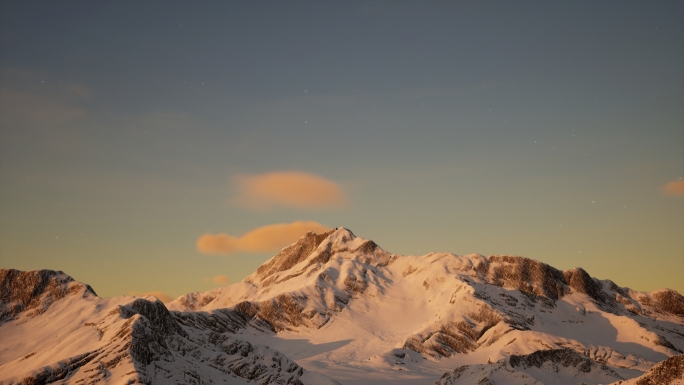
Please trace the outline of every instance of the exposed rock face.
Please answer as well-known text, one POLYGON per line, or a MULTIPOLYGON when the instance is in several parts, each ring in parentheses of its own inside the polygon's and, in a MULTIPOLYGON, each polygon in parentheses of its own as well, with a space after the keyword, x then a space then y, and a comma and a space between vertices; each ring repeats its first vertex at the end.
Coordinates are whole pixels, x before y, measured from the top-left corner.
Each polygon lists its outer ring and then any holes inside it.
POLYGON ((598 281, 589 276, 587 272, 581 268, 574 268, 563 272, 563 276, 566 284, 576 291, 587 295, 599 303, 604 303, 607 299, 601 288, 601 286, 598 281))
MULTIPOLYGON (((369 275, 392 262, 393 256, 382 249, 372 241, 358 238, 349 230, 340 228, 319 235, 309 232, 292 245, 282 250, 243 281, 252 285, 260 292, 266 294, 275 286, 288 283, 295 279, 306 278, 313 284, 291 292, 275 293, 269 299, 257 301, 249 300, 237 302, 233 308, 244 316, 252 326, 277 332, 288 330, 302 326, 316 328, 324 326, 335 312, 339 312, 346 308, 351 299, 364 293, 372 283, 377 283, 384 278, 376 276, 369 280, 369 275), (324 267, 334 263, 351 266, 344 271, 324 267)), ((201 299, 187 295, 178 302, 191 303, 202 303, 201 299)))
POLYGON ((474 268, 488 283, 509 288, 513 288, 527 295, 532 301, 543 300, 550 305, 572 291, 586 294, 596 302, 609 310, 615 307, 615 299, 605 294, 599 281, 591 277, 583 268, 577 268, 561 271, 541 262, 527 258, 515 256, 491 256, 474 268))
POLYGON ((34 317, 46 311, 53 302, 68 295, 72 295, 84 290, 83 295, 96 295, 90 286, 75 281, 69 276, 60 271, 47 270, 27 271, 21 271, 13 269, 0 269, 0 324, 12 320, 20 313, 29 312, 28 316, 34 317))
POLYGON ((565 284, 563 273, 548 265, 535 260, 521 257, 511 256, 490 256, 477 266, 475 270, 486 278, 488 282, 498 286, 512 287, 526 294, 531 298, 544 297, 548 298, 554 301, 566 294, 568 290, 565 284))
POLYGON ((669 358, 666 360, 656 365, 639 377, 624 381, 618 381, 609 385, 680 385, 684 384, 684 355, 678 355, 669 358))
POLYGON ((655 304, 655 310, 662 313, 669 313, 684 317, 684 296, 673 290, 666 289, 656 291, 652 294, 655 304))
MULTIPOLYGON (((613 373, 606 365, 600 364, 591 359, 572 350, 573 349, 540 350, 528 355, 511 355, 509 359, 510 366, 514 368, 528 368, 533 367, 540 368, 548 362, 565 367, 571 367, 576 368, 582 372, 589 372, 596 368, 613 373)), ((614 376, 618 377, 616 372, 614 376)))
POLYGON ((570 349, 558 349, 554 350, 542 350, 526 355, 513 355, 506 359, 493 364, 467 365, 456 368, 453 372, 444 374, 434 385, 489 384, 513 383, 523 385, 535 385, 547 383, 538 380, 550 377, 555 377, 554 384, 577 383, 584 381, 592 383, 598 381, 614 381, 622 378, 618 374, 607 366, 596 362, 570 349))
POLYGON ((671 357, 655 366, 642 376, 636 380, 635 385, 673 385, 676 383, 684 383, 684 355, 679 355, 671 357))
MULTIPOLYGON (((275 273, 286 271, 309 257, 312 252, 331 234, 337 229, 334 229, 327 232, 320 234, 309 232, 295 243, 283 249, 271 259, 259 267, 254 274, 247 278, 246 281, 252 283, 258 282, 267 285, 274 282, 272 280, 264 282, 275 273)), ((323 253, 315 262, 326 263, 330 256, 329 253, 323 253)))
MULTIPOLYGON (((499 339, 495 333, 494 338, 483 338, 484 334, 494 327, 502 323, 503 318, 489 306, 484 305, 479 308, 479 311, 467 313, 465 319, 449 323, 442 323, 436 331, 428 332, 426 336, 421 335, 413 336, 405 340, 401 346, 404 349, 410 349, 415 351, 435 358, 444 357, 449 357, 455 354, 471 352, 482 346, 492 343, 499 339)), ((503 328, 510 330, 508 325, 503 328)))

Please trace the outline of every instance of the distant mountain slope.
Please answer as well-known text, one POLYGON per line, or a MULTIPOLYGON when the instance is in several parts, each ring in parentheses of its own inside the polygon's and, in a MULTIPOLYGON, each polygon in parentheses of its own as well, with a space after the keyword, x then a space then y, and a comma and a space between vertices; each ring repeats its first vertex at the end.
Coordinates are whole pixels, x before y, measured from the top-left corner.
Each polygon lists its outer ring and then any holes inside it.
MULTIPOLYGON (((338 348, 298 361, 306 367, 316 367, 316 362, 325 361, 327 365, 322 371, 333 377, 336 369, 391 373, 398 371, 424 372, 426 379, 455 363, 485 363, 516 355, 527 355, 537 351, 568 348, 609 366, 628 378, 641 374, 657 363, 684 351, 684 298, 677 292, 665 289, 649 293, 623 288, 608 280, 599 281, 580 268, 561 271, 538 261, 514 256, 455 255, 446 253, 432 253, 422 256, 402 256, 389 253, 370 240, 357 237, 348 229, 340 228, 325 234, 307 234, 296 243, 284 249, 240 283, 202 293, 187 294, 167 305, 172 309, 192 311, 229 308, 277 333, 278 339, 267 343, 277 345, 283 340, 301 338, 320 344, 345 343, 338 348)), ((278 347, 285 353, 298 357, 286 344, 278 347)))
POLYGON ((64 273, 47 270, 26 272, 2 269, 0 273, 0 310, 2 318, 0 329, 0 384, 44 384, 57 382, 68 384, 110 383, 185 384, 213 383, 246 384, 250 382, 300 385, 307 384, 334 384, 334 382, 314 373, 309 373, 280 353, 265 346, 252 344, 239 336, 246 331, 247 323, 242 317, 228 310, 212 314, 202 313, 183 314, 170 312, 159 300, 129 297, 99 298, 89 286, 75 281, 64 273))

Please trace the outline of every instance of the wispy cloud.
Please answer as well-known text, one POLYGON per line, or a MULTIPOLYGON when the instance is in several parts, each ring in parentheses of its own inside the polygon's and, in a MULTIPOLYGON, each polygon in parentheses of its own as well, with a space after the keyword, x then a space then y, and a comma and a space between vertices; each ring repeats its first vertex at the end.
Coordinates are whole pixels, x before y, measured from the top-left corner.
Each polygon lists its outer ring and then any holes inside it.
POLYGON ((161 301, 165 303, 171 302, 174 298, 163 292, 159 291, 152 291, 141 293, 142 292, 132 291, 128 293, 130 294, 128 295, 138 296, 153 296, 157 298, 161 301))
POLYGON ((672 181, 668 183, 661 187, 661 192, 666 195, 675 196, 684 196, 684 180, 678 180, 672 181))
POLYGON ((282 224, 273 224, 257 228, 239 237, 223 233, 219 234, 204 234, 197 240, 196 244, 197 250, 205 254, 218 254, 227 255, 239 252, 247 252, 252 253, 273 251, 278 250, 285 246, 296 241, 302 236, 309 231, 318 233, 327 231, 330 228, 314 221, 299 221, 297 222, 282 224))
POLYGON ((256 175, 241 175, 234 177, 232 181, 238 192, 235 203, 244 207, 263 210, 276 206, 295 208, 317 209, 341 207, 347 203, 346 193, 337 183, 314 174, 301 172, 273 172, 256 175))
POLYGON ((229 283, 229 280, 227 276, 223 275, 218 275, 214 277, 213 278, 213 282, 216 284, 221 285, 225 285, 229 283))

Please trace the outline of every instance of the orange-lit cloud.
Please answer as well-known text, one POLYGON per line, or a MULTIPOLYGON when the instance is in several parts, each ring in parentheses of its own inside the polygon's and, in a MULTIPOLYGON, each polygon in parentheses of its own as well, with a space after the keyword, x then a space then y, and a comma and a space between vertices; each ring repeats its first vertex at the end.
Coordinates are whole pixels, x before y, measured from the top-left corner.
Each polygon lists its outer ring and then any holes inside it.
POLYGON ((128 294, 135 296, 155 296, 161 301, 165 303, 171 302, 174 298, 165 293, 164 293, 160 291, 151 291, 143 293, 141 293, 136 291, 132 291, 128 294))
POLYGON ((313 174, 301 172, 273 172, 256 175, 241 175, 233 178, 233 182, 238 191, 238 195, 235 201, 238 205, 256 209, 265 209, 275 206, 316 209, 342 207, 347 201, 345 192, 337 183, 313 174))
POLYGON ((661 190, 664 194, 674 196, 684 196, 684 180, 674 180, 676 181, 672 181, 661 187, 661 190))
POLYGON ((207 254, 221 254, 225 255, 240 252, 265 252, 278 250, 296 241, 302 236, 309 231, 320 233, 328 230, 330 228, 314 221, 299 221, 287 224, 274 224, 261 227, 252 230, 241 237, 237 237, 227 234, 204 234, 197 240, 196 245, 198 251, 207 254))
POLYGON ((229 283, 229 279, 227 276, 223 275, 218 275, 214 277, 213 278, 213 282, 218 285, 225 285, 229 283))

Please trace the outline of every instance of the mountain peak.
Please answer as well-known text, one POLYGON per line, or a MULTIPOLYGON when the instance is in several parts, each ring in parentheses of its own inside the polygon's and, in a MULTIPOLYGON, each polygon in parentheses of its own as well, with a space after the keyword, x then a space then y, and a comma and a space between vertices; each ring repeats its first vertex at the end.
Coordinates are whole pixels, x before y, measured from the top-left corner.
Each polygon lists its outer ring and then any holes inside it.
POLYGON ((244 279, 245 282, 254 283, 259 283, 263 282, 274 274, 291 268, 299 263, 303 260, 327 238, 339 229, 333 229, 326 232, 319 234, 309 231, 296 242, 284 248, 273 257, 260 266, 253 274, 244 279))
POLYGON ((327 263, 334 254, 347 251, 357 251, 362 254, 374 253, 377 249, 382 250, 371 240, 357 237, 353 232, 346 228, 339 227, 320 234, 308 232, 296 242, 286 247, 258 268, 255 273, 245 278, 244 282, 266 286, 301 274, 310 267, 314 265, 321 265, 327 263), (303 261, 307 261, 306 265, 284 278, 279 277, 280 273, 292 269, 303 261))

